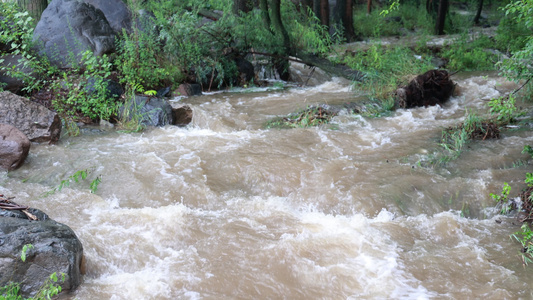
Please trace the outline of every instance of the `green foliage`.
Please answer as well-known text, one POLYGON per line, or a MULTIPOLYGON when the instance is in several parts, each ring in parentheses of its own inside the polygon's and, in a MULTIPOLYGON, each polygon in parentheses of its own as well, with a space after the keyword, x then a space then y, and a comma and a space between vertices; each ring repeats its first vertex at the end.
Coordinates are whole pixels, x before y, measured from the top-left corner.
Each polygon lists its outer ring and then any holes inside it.
POLYGON ((523 23, 516 22, 510 15, 506 15, 506 16, 502 18, 498 26, 496 33, 495 40, 497 49, 505 53, 510 54, 519 51, 525 47, 529 38, 531 34, 531 30, 526 27, 523 23))
POLYGON ((500 195, 495 194, 491 193, 490 196, 495 200, 497 205, 501 205, 500 213, 502 214, 506 214, 510 212, 513 208, 513 204, 509 200, 509 195, 511 190, 511 186, 506 182, 505 181, 502 191, 500 195))
POLYGON ((425 56, 416 56, 412 50, 406 47, 388 47, 376 44, 372 44, 367 51, 362 51, 346 56, 343 61, 350 67, 356 70, 362 71, 365 75, 362 83, 356 83, 357 88, 370 92, 372 98, 384 99, 389 97, 392 92, 399 86, 407 83, 410 76, 422 73, 433 68, 430 62, 430 58, 425 56))
POLYGON ((66 274, 62 273, 60 278, 58 278, 57 272, 53 272, 41 287, 37 294, 36 294, 34 298, 37 299, 45 299, 49 300, 60 293, 62 289, 58 282, 64 282, 65 280, 66 274))
POLYGON ((64 70, 49 87, 57 93, 52 102, 54 108, 65 121, 71 135, 76 135, 77 127, 74 120, 78 117, 85 116, 94 120, 101 119, 108 120, 116 114, 116 104, 112 95, 108 94, 106 78, 111 74, 112 65, 109 59, 106 55, 99 57, 95 56, 92 52, 88 50, 82 54, 79 68, 64 70))
POLYGON ((465 32, 458 38, 452 42, 446 45, 440 55, 444 58, 448 60, 447 66, 449 69, 466 71, 473 70, 494 70, 498 57, 494 54, 486 50, 488 48, 494 48, 495 44, 490 38, 484 35, 477 36, 473 36, 465 32))
POLYGON ((528 154, 533 158, 533 148, 529 145, 525 145, 522 152, 523 154, 527 153, 528 154))
POLYGON ((152 31, 147 32, 139 30, 136 26, 133 26, 132 34, 128 34, 123 30, 121 38, 117 44, 117 57, 115 63, 122 77, 120 82, 130 84, 140 84, 146 87, 156 88, 173 81, 170 73, 161 66, 165 63, 161 54, 161 46, 158 40, 158 36, 152 31))
POLYGON ((21 250, 21 255, 20 257, 23 262, 27 261, 26 260, 26 255, 28 251, 34 248, 35 247, 31 244, 25 244, 23 247, 22 252, 21 250))
POLYGON ((6 285, 7 286, 0 287, 0 300, 24 300, 24 298, 23 297, 19 295, 20 291, 20 285, 12 282, 6 285))
MULTIPOLYGON (((533 61, 533 36, 526 31, 526 32, 519 40, 519 45, 514 47, 511 58, 504 60, 500 65, 501 70, 509 79, 518 80, 524 79, 529 80, 533 77, 533 69, 532 65, 533 61), (525 46, 519 48, 521 43, 525 46)), ((503 8, 507 17, 511 17, 511 22, 515 22, 519 26, 524 26, 525 28, 530 30, 533 26, 533 1, 516 1, 510 3, 503 8)))
MULTIPOLYGON (((73 183, 79 183, 84 180, 88 178, 88 177, 93 171, 89 169, 84 169, 86 170, 81 170, 77 171, 66 179, 62 180, 58 186, 40 196, 42 197, 46 197, 62 190, 63 188, 68 187, 73 183)), ((101 182, 101 177, 97 176, 94 180, 92 180, 89 186, 92 193, 96 193, 98 186, 101 182)))
POLYGON ((516 99, 513 93, 506 97, 501 97, 490 100, 488 104, 490 108, 490 113, 493 115, 497 115, 497 119, 500 124, 507 124, 512 123, 515 119, 524 113, 519 111, 516 105, 516 99))
POLYGON ((521 227, 521 231, 516 232, 510 236, 522 245, 521 254, 522 260, 524 265, 528 265, 529 263, 533 262, 533 231, 528 223, 524 223, 521 227))
MULTIPOLYGON (((367 37, 400 36, 408 34, 407 30, 419 34, 429 33, 433 31, 433 22, 427 12, 424 5, 416 5, 412 3, 403 3, 397 7, 393 9, 387 8, 388 13, 386 14, 379 10, 375 10, 368 14, 364 8, 354 10, 354 19, 355 29, 358 35, 365 38, 367 37)), ((391 6, 398 2, 392 1, 391 6)))
POLYGON ((322 125, 330 122, 332 118, 336 115, 323 108, 319 106, 313 106, 308 108, 297 113, 294 113, 286 117, 275 118, 267 123, 265 127, 268 128, 304 128, 322 125))
POLYGON ((306 16, 300 15, 299 19, 294 18, 287 26, 291 36, 291 40, 295 46, 301 49, 306 49, 309 51, 322 56, 328 54, 331 50, 331 46, 335 43, 328 32, 328 28, 320 23, 320 20, 315 16, 310 8, 309 9, 306 16))
MULTIPOLYGON (((32 52, 33 40, 33 29, 34 22, 27 11, 21 11, 15 2, 0 2, 0 9, 2 18, 0 20, 0 43, 8 45, 11 48, 7 51, 13 55, 20 55, 21 57, 18 62, 18 66, 2 66, 0 69, 10 76, 24 81, 26 85, 22 91, 29 92, 39 89, 46 84, 46 77, 56 70, 49 63, 45 58, 41 58, 32 52), (33 75, 31 76, 20 70, 27 69, 32 70, 33 75)), ((0 56, 6 53, 0 52, 0 56)))
POLYGON ((0 300, 49 300, 54 299, 54 297, 61 293, 62 289, 59 283, 64 282, 66 276, 63 272, 59 279, 57 273, 53 272, 49 277, 43 284, 38 291, 35 296, 29 298, 25 298, 19 295, 20 291, 20 285, 17 283, 10 283, 4 287, 0 287, 0 300))

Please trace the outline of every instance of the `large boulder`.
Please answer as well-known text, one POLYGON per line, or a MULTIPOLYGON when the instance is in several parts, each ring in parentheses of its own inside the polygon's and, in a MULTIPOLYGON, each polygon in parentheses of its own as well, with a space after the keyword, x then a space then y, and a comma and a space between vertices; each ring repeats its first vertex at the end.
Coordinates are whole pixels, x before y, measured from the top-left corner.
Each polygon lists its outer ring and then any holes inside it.
POLYGON ((34 76, 34 71, 31 67, 26 66, 22 63, 23 59, 24 59, 22 55, 8 54, 0 57, 0 66, 4 66, 7 67, 20 76, 12 76, 4 70, 0 69, 0 86, 3 82, 4 85, 2 89, 10 91, 15 93, 20 91, 25 85, 24 78, 26 78, 34 76))
POLYGON ((54 143, 59 140, 61 131, 61 122, 59 116, 42 105, 35 103, 23 97, 19 96, 7 91, 0 93, 0 122, 12 125, 21 131, 33 142, 45 142, 54 143))
POLYGON ((78 63, 82 53, 89 50, 98 56, 115 51, 115 33, 101 10, 97 9, 92 5, 85 3, 80 0, 53 0, 43 13, 34 31, 34 39, 41 54, 46 55, 52 63, 60 67, 70 67, 78 63))
POLYGON ((87 3, 102 11, 105 16, 111 27, 117 34, 121 34, 123 28, 128 32, 132 31, 131 30, 132 22, 132 15, 129 9, 125 3, 121 0, 83 0, 83 2, 87 3))
POLYGON ((0 170, 4 169, 5 170, 10 171, 20 167, 28 155, 31 144, 30 140, 19 130, 11 125, 5 124, 0 124, 0 170))
POLYGON ((165 99, 159 98, 136 95, 134 98, 120 108, 121 117, 127 120, 130 120, 135 117, 140 118, 140 123, 145 126, 163 126, 171 124, 174 124, 174 120, 173 116, 172 107, 165 99))
POLYGON ((33 296, 52 273, 56 272, 59 278, 62 272, 66 275, 65 281, 60 283, 64 291, 73 290, 80 285, 83 256, 83 247, 76 235, 68 226, 57 222, 49 218, 46 214, 39 210, 32 208, 25 210, 39 220, 28 220, 28 216, 21 211, 0 209, 0 286, 4 286, 10 282, 20 283, 22 295, 26 297, 33 296), (23 247, 29 244, 33 245, 26 252, 26 261, 21 261, 21 255, 23 247))

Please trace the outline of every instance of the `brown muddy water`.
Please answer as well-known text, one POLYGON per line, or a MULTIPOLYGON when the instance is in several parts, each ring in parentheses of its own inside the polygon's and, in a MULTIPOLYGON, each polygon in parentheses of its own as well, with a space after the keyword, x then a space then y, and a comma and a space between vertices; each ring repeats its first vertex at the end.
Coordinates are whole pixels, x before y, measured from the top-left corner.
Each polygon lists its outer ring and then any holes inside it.
POLYGON ((62 139, 58 145, 34 145, 26 164, 16 172, 0 173, 0 193, 16 197, 17 202, 42 209, 54 219, 72 227, 83 243, 88 272, 71 298, 82 299, 531 299, 532 266, 523 268, 519 256, 519 246, 508 237, 520 227, 513 224, 513 218, 498 216, 489 193, 499 193, 504 182, 509 182, 515 194, 524 187, 523 178, 530 169, 527 155, 520 153, 524 145, 533 143, 533 136, 526 130, 505 131, 501 140, 476 142, 457 160, 439 168, 425 168, 416 163, 436 149, 442 129, 462 122, 466 110, 486 116, 488 99, 507 93, 515 87, 497 76, 470 75, 455 78, 463 92, 444 106, 397 111, 389 117, 371 119, 352 115, 339 115, 329 126, 301 129, 264 129, 263 124, 271 118, 319 103, 339 104, 359 97, 346 83, 336 80, 315 87, 245 93, 222 93, 173 100, 189 104, 194 110, 194 123, 185 128, 171 127, 149 129, 142 133, 122 133, 103 128, 86 129, 81 137, 62 139), (78 170, 93 168, 90 180, 101 174, 102 181, 96 194, 90 194, 87 183, 72 186, 45 198, 39 196, 78 170))

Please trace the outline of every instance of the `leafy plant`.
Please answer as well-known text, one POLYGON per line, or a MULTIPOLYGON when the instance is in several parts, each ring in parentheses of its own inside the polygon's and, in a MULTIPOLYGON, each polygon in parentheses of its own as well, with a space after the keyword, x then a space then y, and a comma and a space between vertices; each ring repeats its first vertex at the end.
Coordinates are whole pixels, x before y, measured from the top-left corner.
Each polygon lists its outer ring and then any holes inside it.
POLYGON ((446 45, 440 55, 444 58, 448 60, 447 67, 454 70, 460 70, 464 71, 473 70, 494 70, 498 57, 494 54, 486 50, 488 48, 494 48, 495 44, 490 38, 484 35, 472 35, 467 32, 464 32, 454 41, 446 45))
POLYGON ((495 200, 498 205, 501 205, 500 213, 502 214, 506 214, 510 212, 513 208, 513 204, 509 202, 509 196, 511 189, 510 185, 506 182, 505 181, 502 191, 500 195, 492 194, 491 192, 490 196, 495 200))
POLYGON ((489 101, 490 113, 493 115, 497 115, 497 120, 502 124, 507 124, 512 123, 515 119, 524 113, 519 111, 516 105, 516 98, 512 92, 509 96, 496 98, 489 101))
POLYGON ((532 243, 533 235, 533 231, 527 222, 521 225, 521 231, 518 231, 511 235, 511 238, 514 239, 522 245, 521 253, 522 261, 524 265, 528 265, 529 263, 533 262, 533 241, 532 243))
MULTIPOLYGON (((39 57, 32 51, 33 41, 33 30, 34 21, 27 11, 21 11, 16 2, 8 2, 2 1, 0 5, 1 16, 0 21, 0 43, 10 46, 8 52, 13 55, 21 56, 16 65, 6 65, 0 66, 0 70, 4 71, 7 75, 24 81, 25 85, 21 91, 30 92, 42 88, 46 83, 46 77, 56 71, 56 68, 52 67, 46 58, 39 57), (24 69, 32 70, 32 75, 23 72, 24 69)), ((0 55, 5 54, 0 51, 0 55)))
POLYGON ((21 256, 20 256, 22 261, 24 262, 26 261, 26 257, 27 251, 28 251, 34 248, 35 247, 31 244, 25 244, 23 247, 22 251, 21 252, 21 256))
MULTIPOLYGON (((66 179, 62 180, 58 186, 40 196, 46 197, 57 192, 60 192, 63 188, 68 187, 73 183, 79 183, 83 180, 87 179, 88 175, 92 172, 89 168, 84 170, 77 171, 66 179)), ((97 176, 94 180, 91 181, 90 186, 91 193, 96 193, 98 186, 101 182, 101 177, 97 176)))

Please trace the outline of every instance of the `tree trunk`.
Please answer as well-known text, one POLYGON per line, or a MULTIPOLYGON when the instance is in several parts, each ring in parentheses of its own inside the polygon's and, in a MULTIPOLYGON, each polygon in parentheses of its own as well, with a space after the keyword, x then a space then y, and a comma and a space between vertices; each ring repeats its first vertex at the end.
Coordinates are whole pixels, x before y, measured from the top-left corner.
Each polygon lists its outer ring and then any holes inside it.
POLYGON ((367 14, 371 14, 371 12, 372 0, 367 0, 367 14))
POLYGON ((23 9, 28 11, 33 19, 35 19, 36 23, 40 20, 41 15, 48 5, 48 1, 46 0, 17 0, 17 4, 23 9))
POLYGON ((345 2, 345 10, 343 19, 343 23, 345 30, 346 39, 350 42, 357 40, 357 37, 355 33, 353 23, 354 23, 353 18, 353 0, 344 0, 345 2))
POLYGON ((438 12, 436 22, 436 34, 439 35, 443 35, 444 33, 444 28, 445 20, 448 9, 448 0, 440 0, 439 3, 438 12))
POLYGON ((261 15, 265 26, 267 27, 270 32, 272 32, 271 27, 271 22, 269 14, 268 0, 260 0, 260 3, 259 3, 261 11, 261 15))
MULTIPOLYGON (((291 50, 290 45, 290 39, 288 33, 285 28, 282 21, 281 16, 281 5, 280 0, 271 0, 272 23, 276 31, 276 35, 280 35, 282 39, 283 43, 283 53, 276 53, 281 55, 286 56, 290 55, 291 50)), ((282 80, 288 80, 290 76, 289 69, 289 63, 287 59, 281 59, 274 62, 276 68, 282 80)))
POLYGON ((321 24, 327 26, 328 28, 330 24, 329 15, 329 1, 327 0, 320 0, 320 16, 321 24))
POLYGON ((337 0, 334 15, 336 20, 338 20, 337 25, 343 29, 345 38, 349 42, 355 41, 357 38, 354 31, 353 22, 353 0, 337 0))
POLYGON ((483 4, 483 0, 478 0, 478 5, 476 14, 474 18, 474 24, 478 25, 480 20, 483 4))

